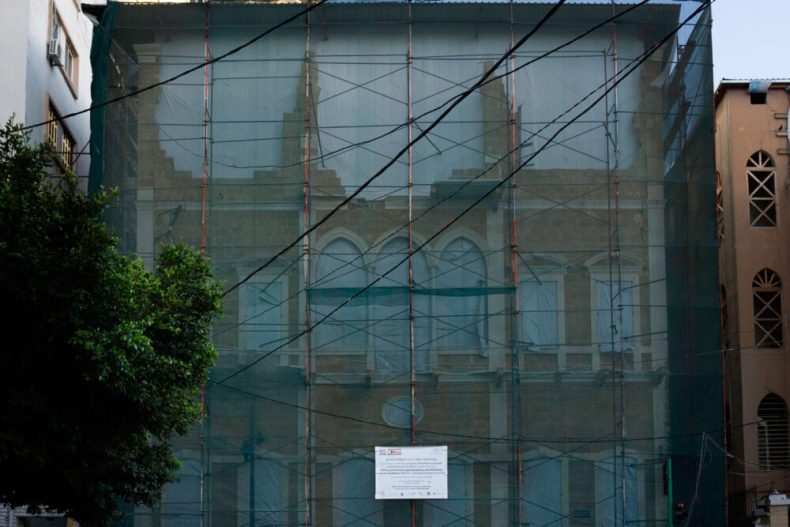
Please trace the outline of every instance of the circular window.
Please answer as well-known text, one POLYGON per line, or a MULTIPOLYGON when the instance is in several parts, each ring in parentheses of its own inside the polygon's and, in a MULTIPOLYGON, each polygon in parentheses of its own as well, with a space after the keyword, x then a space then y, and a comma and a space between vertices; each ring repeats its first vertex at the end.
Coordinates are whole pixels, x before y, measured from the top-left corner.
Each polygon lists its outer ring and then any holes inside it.
MULTIPOLYGON (((408 396, 397 396, 389 400, 383 405, 381 413, 384 420, 388 425, 400 428, 409 428, 411 424, 411 398, 408 396)), ((414 402, 415 423, 421 422, 424 414, 424 410, 422 405, 416 398, 414 402)))

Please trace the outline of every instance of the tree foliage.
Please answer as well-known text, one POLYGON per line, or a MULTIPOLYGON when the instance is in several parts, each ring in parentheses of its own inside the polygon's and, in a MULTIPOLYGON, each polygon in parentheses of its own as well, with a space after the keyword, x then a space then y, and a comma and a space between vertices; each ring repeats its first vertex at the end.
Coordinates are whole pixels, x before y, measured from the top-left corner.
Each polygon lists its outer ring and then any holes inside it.
POLYGON ((200 419, 199 392, 216 355, 209 336, 210 322, 219 311, 221 289, 213 279, 206 259, 199 253, 182 245, 167 246, 160 251, 154 274, 146 270, 141 261, 118 254, 116 240, 101 218, 112 194, 103 191, 90 196, 79 190, 75 176, 51 178, 54 156, 47 146, 28 146, 28 135, 9 123, 0 133, 0 289, 4 307, 0 360, 0 502, 58 510, 86 523, 106 524, 117 512, 119 500, 152 506, 158 499, 163 485, 172 480, 178 466, 169 441, 200 419))

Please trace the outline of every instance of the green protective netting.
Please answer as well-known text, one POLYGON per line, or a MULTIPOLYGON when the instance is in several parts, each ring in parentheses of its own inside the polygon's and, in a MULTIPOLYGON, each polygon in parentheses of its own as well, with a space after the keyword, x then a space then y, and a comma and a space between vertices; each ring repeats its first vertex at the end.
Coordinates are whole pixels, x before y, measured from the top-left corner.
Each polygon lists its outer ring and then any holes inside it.
MULTIPOLYGON (((219 357, 206 388, 207 420, 173 445, 183 463, 179 481, 167 487, 156 508, 126 506, 123 526, 188 526, 312 525, 321 526, 584 526, 667 525, 673 500, 688 504, 691 525, 723 525, 723 414, 715 226, 709 13, 707 9, 673 37, 673 30, 699 3, 655 2, 640 6, 558 51, 542 56, 633 4, 566 4, 479 87, 347 204, 343 201, 432 122, 550 9, 547 3, 327 3, 212 65, 93 113, 91 188, 118 187, 118 203, 108 215, 124 250, 151 262, 163 244, 179 240, 204 248, 229 292, 213 331, 219 357), (449 499, 374 500, 374 446, 447 445, 449 499), (672 485, 665 485, 664 468, 672 462, 672 485)), ((240 45, 303 10, 304 4, 216 3, 199 4, 109 4, 94 41, 94 101, 103 101, 161 81, 240 45)))

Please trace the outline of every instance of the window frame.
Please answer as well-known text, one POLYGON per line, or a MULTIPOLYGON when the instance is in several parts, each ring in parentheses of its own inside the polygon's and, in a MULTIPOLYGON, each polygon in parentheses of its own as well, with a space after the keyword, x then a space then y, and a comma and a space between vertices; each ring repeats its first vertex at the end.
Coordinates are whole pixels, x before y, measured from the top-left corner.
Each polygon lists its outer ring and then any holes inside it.
MULTIPOLYGON (((757 409, 757 424, 756 428, 757 440, 757 463, 760 470, 786 470, 790 468, 790 412, 785 398, 773 392, 769 392, 760 399, 757 409), (782 413, 773 416, 784 420, 783 424, 776 419, 773 424, 768 420, 765 411, 761 411, 765 402, 771 402, 769 398, 782 403, 782 413), (785 437, 774 438, 778 433, 783 433, 785 437), (771 455, 772 449, 779 452, 771 455), (773 449, 770 446, 779 447, 773 449), (782 427, 777 431, 777 427, 782 427)), ((770 407, 765 410, 772 410, 770 407)))
MULTIPOLYGON (((636 502, 638 506, 636 513, 637 519, 647 511, 646 504, 648 472, 645 468, 644 453, 633 449, 627 448, 615 456, 609 451, 602 451, 586 454, 580 453, 570 458, 563 456, 562 453, 544 446, 524 451, 522 462, 522 470, 526 472, 525 465, 535 459, 560 459, 560 475, 561 513, 568 514, 555 524, 564 526, 567 518, 573 520, 571 507, 571 479, 574 475, 571 470, 571 461, 590 463, 593 469, 593 482, 591 490, 593 505, 591 511, 594 517, 594 525, 603 525, 603 514, 607 505, 602 501, 604 496, 610 492, 611 488, 603 483, 602 465, 609 463, 615 464, 624 456, 627 465, 635 466, 635 480, 636 502)), ((526 489, 522 486, 522 492, 526 493, 526 489)), ((627 523, 623 519, 621 526, 627 523)), ((526 499, 524 494, 521 499, 526 499)))
POLYGON ((341 454, 332 464, 332 523, 332 527, 338 527, 348 524, 360 523, 374 525, 382 525, 384 517, 384 500, 375 500, 372 494, 369 498, 363 496, 351 498, 344 496, 343 472, 354 463, 360 462, 369 462, 373 478, 357 478, 363 481, 370 479, 375 483, 375 459, 370 457, 371 453, 357 449, 350 449, 347 454, 341 454), (356 514, 340 507, 335 506, 334 502, 339 499, 354 500, 373 503, 373 512, 369 515, 349 521, 345 518, 339 518, 340 514, 354 516, 356 514))
POLYGON ((48 142, 55 152, 59 167, 63 172, 68 171, 76 171, 77 160, 78 156, 76 140, 62 119, 60 113, 54 105, 49 97, 47 97, 47 119, 49 122, 45 129, 45 141, 48 142))
MULTIPOLYGON (((604 489, 603 477, 601 465, 605 463, 609 463, 616 466, 620 459, 624 458, 624 465, 628 465, 630 460, 635 469, 635 474, 636 492, 635 501, 637 505, 636 517, 640 518, 643 513, 647 510, 646 505, 646 490, 645 486, 646 474, 643 455, 636 451, 626 448, 624 453, 612 456, 611 452, 601 453, 596 458, 594 462, 596 507, 595 508, 596 525, 603 525, 603 514, 606 509, 607 505, 603 492, 608 492, 608 489, 604 489)), ((621 527, 632 523, 624 517, 613 527, 621 527)), ((617 510, 617 501, 614 504, 614 510, 617 510)))
MULTIPOLYGON (((55 38, 62 47, 63 51, 62 60, 58 60, 57 66, 67 85, 74 99, 78 99, 79 71, 80 57, 60 14, 52 1, 50 4, 50 14, 46 45, 48 50, 50 42, 55 38), (70 68, 67 69, 67 60, 70 54, 71 58, 70 63, 70 68)), ((52 68, 57 64, 51 64, 52 68)))
POLYGON ((749 156, 745 165, 747 181, 748 211, 749 225, 753 228, 777 228, 779 224, 777 182, 776 163, 772 156, 763 150, 758 150, 749 156), (767 197, 756 196, 763 190, 770 196, 767 197), (766 225, 759 224, 763 219, 770 224, 766 225), (753 181, 756 185, 755 189, 751 189, 753 181))
MULTIPOLYGON (((238 309, 239 317, 238 322, 239 326, 237 350, 240 357, 249 354, 252 361, 257 355, 266 351, 252 351, 249 342, 249 331, 242 329, 247 325, 247 321, 252 315, 248 313, 248 309, 247 298, 252 288, 268 284, 276 283, 280 285, 281 300, 280 311, 280 340, 284 340, 288 335, 289 320, 288 311, 290 303, 289 299, 288 274, 280 275, 268 273, 258 273, 240 288, 238 298, 239 305, 238 309)), ((282 345, 281 342, 275 346, 282 345)), ((290 346, 285 348, 286 352, 290 346)))
POLYGON ((565 297, 565 287, 566 273, 563 265, 559 263, 555 266, 539 265, 530 265, 528 269, 523 263, 519 268, 519 281, 518 285, 520 318, 519 323, 519 341, 528 352, 556 351, 565 346, 566 342, 565 297), (538 345, 528 346, 526 339, 526 314, 521 295, 525 294, 525 284, 530 283, 538 283, 538 279, 542 282, 556 282, 556 312, 557 342, 553 345, 538 345))
POLYGON ((783 289, 781 276, 772 269, 766 267, 756 273, 752 281, 752 311, 754 335, 754 347, 762 349, 783 349, 785 338, 783 324, 783 289), (759 317, 767 310, 773 312, 774 317, 759 317), (778 297, 778 313, 771 306, 778 297), (778 330, 779 338, 777 339, 771 334, 778 330), (764 335, 758 342, 758 335, 761 331, 764 335), (765 345, 769 339, 774 345, 765 345), (771 294, 770 298, 765 294, 771 294), (770 322, 770 326, 765 324, 770 322), (761 305, 757 306, 759 301, 761 305))
MULTIPOLYGON (((415 370, 417 374, 430 372, 432 368, 431 352, 433 340, 431 309, 431 297, 414 295, 412 299, 414 307, 414 326, 415 370), (421 349, 420 337, 424 337, 426 341, 425 346, 421 349), (422 305, 428 313, 420 313, 418 308, 422 305), (428 326, 420 327, 420 323, 428 326)), ((380 347, 383 338, 379 332, 381 328, 379 322, 385 322, 386 318, 379 319, 375 301, 368 304, 368 318, 374 325, 370 333, 370 348, 373 354, 375 372, 384 374, 405 373, 410 370, 390 369, 386 368, 378 361, 381 357, 379 353, 391 353, 399 351, 380 347)), ((385 272, 389 271, 391 261, 385 265, 383 269, 379 269, 380 263, 393 255, 398 255, 400 252, 384 252, 391 245, 402 241, 407 245, 405 249, 408 250, 408 238, 402 235, 381 238, 386 242, 381 243, 368 270, 371 281, 379 278, 385 272)), ((419 266, 412 265, 414 285, 423 283, 423 287, 429 287, 432 275, 431 266, 427 254, 421 252, 412 254, 412 258, 422 259, 425 274, 421 276, 419 266)), ((406 283, 396 279, 392 273, 370 289, 374 290, 378 287, 409 287, 408 280, 408 261, 401 264, 407 272, 406 283)), ((405 308, 406 327, 407 331, 406 336, 407 343, 403 350, 410 352, 410 345, 408 341, 408 333, 409 301, 399 305, 405 308)))
MULTIPOLYGON (((333 231, 330 235, 326 236, 316 245, 313 253, 315 257, 310 266, 310 282, 309 289, 317 290, 326 287, 324 278, 318 275, 320 262, 327 248, 337 241, 344 241, 355 247, 361 257, 358 264, 354 266, 364 275, 359 286, 361 288, 369 284, 371 272, 370 257, 367 244, 351 231, 344 228, 333 231)), ((311 332, 311 347, 313 351, 327 355, 341 354, 346 355, 366 355, 368 362, 368 369, 374 369, 374 357, 372 353, 373 329, 370 320, 370 306, 365 304, 365 321, 367 325, 361 330, 360 343, 354 346, 341 345, 335 346, 324 344, 318 346, 318 335, 321 331, 317 328, 311 332)), ((316 311, 316 305, 308 300, 312 325, 325 316, 316 311)), ((339 340, 343 341, 349 337, 348 335, 339 340)), ((329 280, 336 280, 337 276, 329 280)), ((337 286, 329 286, 330 289, 337 286)))
MULTIPOLYGON (((520 470, 524 479, 530 478, 529 472, 530 468, 526 467, 527 464, 535 460, 543 460, 558 461, 560 465, 560 475, 559 488, 561 508, 559 512, 560 519, 551 524, 559 526, 565 525, 563 514, 564 511, 570 511, 570 472, 569 463, 570 459, 566 457, 562 453, 544 446, 539 447, 524 452, 521 462, 520 470)), ((529 521, 528 514, 526 509, 529 503, 527 499, 528 486, 522 484, 521 493, 519 497, 522 517, 529 521)), ((581 455, 577 458, 585 458, 584 461, 588 461, 584 455, 581 455)))
POLYGON ((438 290, 451 288, 439 287, 443 276, 455 271, 442 270, 443 265, 452 263, 445 259, 444 255, 453 244, 463 239, 473 246, 480 255, 479 260, 482 264, 481 289, 487 289, 491 284, 491 264, 487 248, 478 237, 464 229, 450 234, 436 247, 433 265, 429 268, 431 288, 437 293, 431 300, 432 335, 431 340, 431 353, 435 349, 437 355, 475 355, 487 357, 490 345, 490 301, 488 293, 479 295, 481 302, 477 314, 469 314, 459 315, 464 317, 475 318, 474 326, 482 325, 481 331, 477 331, 478 344, 471 346, 454 346, 447 342, 457 330, 464 330, 474 324, 454 328, 444 334, 445 328, 441 326, 450 324, 441 319, 459 316, 452 313, 445 313, 441 310, 446 308, 438 297, 438 290))
POLYGON ((597 283, 610 283, 610 278, 616 279, 613 283, 630 282, 631 300, 631 311, 633 336, 623 339, 625 345, 622 351, 633 352, 638 349, 641 338, 641 313, 640 290, 641 286, 640 279, 640 268, 633 266, 622 266, 621 271, 610 276, 608 268, 598 265, 589 268, 590 281, 591 347, 601 353, 620 353, 619 349, 610 350, 601 339, 598 326, 597 283))
POLYGON ((255 479, 261 481, 258 475, 264 464, 276 467, 276 477, 268 480, 276 482, 279 492, 267 497, 272 501, 277 502, 279 509, 272 511, 265 511, 259 508, 259 503, 265 496, 260 491, 261 483, 257 483, 255 487, 256 526, 275 526, 284 525, 283 520, 287 521, 288 517, 289 493, 289 459, 281 456, 269 450, 266 456, 256 453, 254 446, 251 454, 247 454, 243 454, 241 463, 237 465, 237 486, 236 493, 238 517, 243 519, 239 524, 246 519, 249 507, 250 473, 251 466, 248 457, 252 455, 255 459, 255 479), (274 524, 271 520, 277 520, 274 524))

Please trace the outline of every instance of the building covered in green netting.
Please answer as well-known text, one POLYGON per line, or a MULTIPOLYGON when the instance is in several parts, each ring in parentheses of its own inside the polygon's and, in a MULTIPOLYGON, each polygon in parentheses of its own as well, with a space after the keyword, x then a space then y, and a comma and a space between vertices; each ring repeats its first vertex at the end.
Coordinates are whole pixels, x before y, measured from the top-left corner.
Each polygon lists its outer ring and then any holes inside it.
POLYGON ((724 439, 715 224, 709 11, 704 2, 566 3, 551 13, 552 4, 528 2, 327 2, 305 13, 306 4, 219 2, 176 4, 109 3, 94 35, 94 103, 162 83, 93 112, 91 186, 118 186, 119 199, 109 218, 124 250, 151 263, 163 244, 180 240, 205 249, 228 292, 213 336, 220 356, 205 388, 206 421, 174 444, 183 464, 179 481, 166 489, 157 508, 127 507, 123 525, 150 526, 576 526, 669 525, 677 501, 686 504, 689 525, 724 525, 724 439), (447 499, 375 499, 375 446, 447 446, 447 499))

